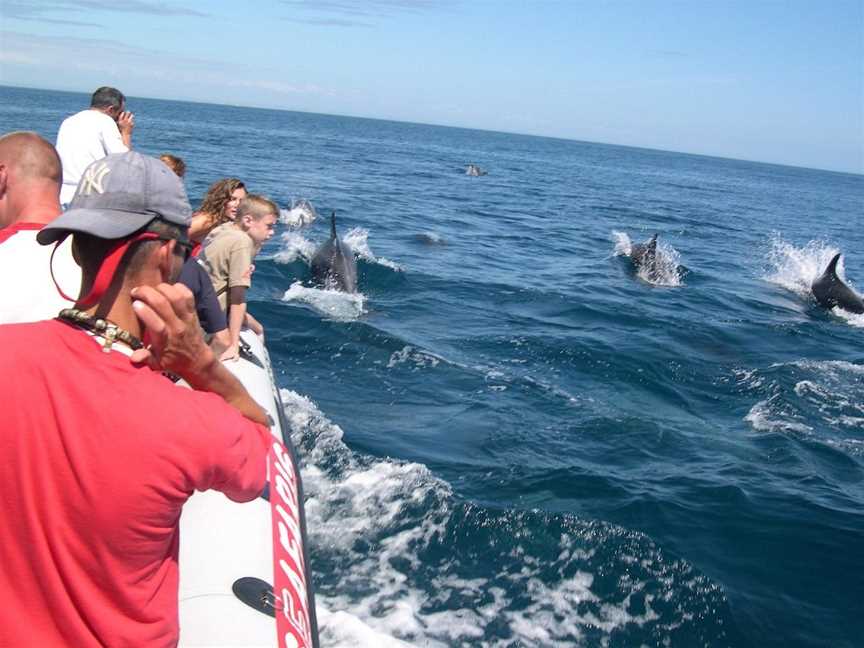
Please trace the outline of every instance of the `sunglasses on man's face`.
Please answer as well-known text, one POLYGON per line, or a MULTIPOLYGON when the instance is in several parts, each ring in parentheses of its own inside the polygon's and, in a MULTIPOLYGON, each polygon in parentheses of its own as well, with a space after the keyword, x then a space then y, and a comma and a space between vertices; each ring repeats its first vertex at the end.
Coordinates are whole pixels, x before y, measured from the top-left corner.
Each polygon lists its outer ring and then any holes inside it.
POLYGON ((167 237, 158 237, 157 240, 164 241, 175 241, 174 251, 179 257, 180 255, 184 263, 188 260, 194 247, 193 243, 186 241, 182 241, 175 238, 167 237))

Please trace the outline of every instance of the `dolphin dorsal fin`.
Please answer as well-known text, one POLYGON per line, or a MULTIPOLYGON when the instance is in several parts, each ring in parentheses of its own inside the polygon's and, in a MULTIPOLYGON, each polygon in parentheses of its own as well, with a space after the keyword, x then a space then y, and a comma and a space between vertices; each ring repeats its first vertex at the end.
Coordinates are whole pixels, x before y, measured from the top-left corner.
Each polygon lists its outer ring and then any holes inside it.
POLYGON ((333 210, 331 214, 331 235, 332 239, 337 237, 336 228, 336 221, 335 210, 333 210))
POLYGON ((836 253, 829 263, 825 271, 825 274, 830 274, 836 276, 836 267, 839 260, 842 254, 843 253, 836 253))
POLYGON ((653 252, 657 251, 656 250, 658 233, 655 233, 648 242, 646 247, 648 251, 653 252))

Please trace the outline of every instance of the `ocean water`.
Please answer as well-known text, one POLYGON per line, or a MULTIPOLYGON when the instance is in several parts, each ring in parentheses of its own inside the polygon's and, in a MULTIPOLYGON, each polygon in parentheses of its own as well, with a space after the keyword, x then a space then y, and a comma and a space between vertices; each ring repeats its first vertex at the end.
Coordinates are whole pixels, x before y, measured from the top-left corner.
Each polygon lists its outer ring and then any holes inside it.
MULTIPOLYGON (((132 98, 136 147, 147 153, 173 152, 187 160, 189 196, 195 206, 212 180, 232 174, 289 209, 293 199, 312 201, 320 218, 302 229, 282 224, 257 261, 249 309, 262 321, 295 441, 302 456, 312 561, 324 646, 861 646, 864 625, 864 317, 822 310, 807 289, 835 251, 842 251, 847 281, 864 289, 864 176, 570 141, 362 119, 132 98), (358 255, 360 294, 351 296, 311 287, 307 259, 327 234, 329 211, 337 210, 340 231, 358 255), (632 270, 625 252, 656 232, 667 267, 660 277, 645 278, 632 270), (468 163, 478 163, 489 175, 469 178, 468 163)), ((61 118, 87 105, 86 95, 0 87, 0 131, 32 129, 53 140, 61 118)))

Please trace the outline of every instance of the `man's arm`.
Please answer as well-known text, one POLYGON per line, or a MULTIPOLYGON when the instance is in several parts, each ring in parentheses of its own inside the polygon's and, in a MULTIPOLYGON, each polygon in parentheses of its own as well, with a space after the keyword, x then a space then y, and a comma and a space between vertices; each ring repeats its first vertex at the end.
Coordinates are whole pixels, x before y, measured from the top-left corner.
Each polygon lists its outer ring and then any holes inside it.
POLYGON ((142 286, 132 290, 133 307, 148 336, 149 342, 148 347, 134 352, 131 358, 135 364, 147 363, 156 370, 170 371, 185 379, 194 390, 214 392, 248 419, 267 426, 269 422, 265 411, 256 403, 236 377, 221 364, 201 336, 191 292, 182 284, 160 284, 156 287, 142 286))
POLYGON ((121 117, 125 115, 129 115, 125 120, 124 131, 120 129, 120 122, 112 120, 110 115, 106 115, 106 119, 101 123, 100 130, 100 135, 105 153, 107 155, 119 153, 124 153, 131 150, 131 134, 134 127, 134 119, 130 113, 121 113, 121 117))
POLYGON ((121 137, 123 143, 128 151, 132 149, 132 134, 134 127, 134 114, 130 112, 121 112, 118 118, 117 124, 121 137))
POLYGON ((264 327, 247 309, 245 322, 247 327, 253 331, 257 335, 263 338, 264 332, 264 327))
POLYGON ((228 296, 228 323, 229 347, 223 353, 220 360, 232 360, 239 357, 239 342, 241 329, 246 319, 247 312, 246 297, 246 286, 234 286, 229 289, 228 296))

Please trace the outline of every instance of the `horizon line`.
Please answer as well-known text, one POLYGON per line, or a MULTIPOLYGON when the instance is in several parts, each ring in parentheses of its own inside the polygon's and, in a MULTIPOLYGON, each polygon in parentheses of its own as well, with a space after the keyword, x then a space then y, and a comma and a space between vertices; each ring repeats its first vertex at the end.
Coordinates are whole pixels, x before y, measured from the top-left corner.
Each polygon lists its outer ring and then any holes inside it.
MULTIPOLYGON (((635 145, 593 141, 560 136, 489 129, 456 125, 419 122, 402 119, 363 116, 338 113, 324 113, 249 104, 220 103, 198 100, 126 95, 128 97, 140 99, 215 106, 284 112, 373 121, 387 121, 393 123, 456 129, 498 134, 547 139, 593 145, 617 147, 668 154, 686 155, 714 159, 782 167, 795 169, 864 177, 864 168, 860 171, 852 171, 814 167, 752 159, 727 157, 709 153, 700 153, 689 151, 655 148, 635 145)), ((90 96, 92 92, 18 85, 9 85, 0 83, 0 87, 27 90, 36 90, 90 96)))

